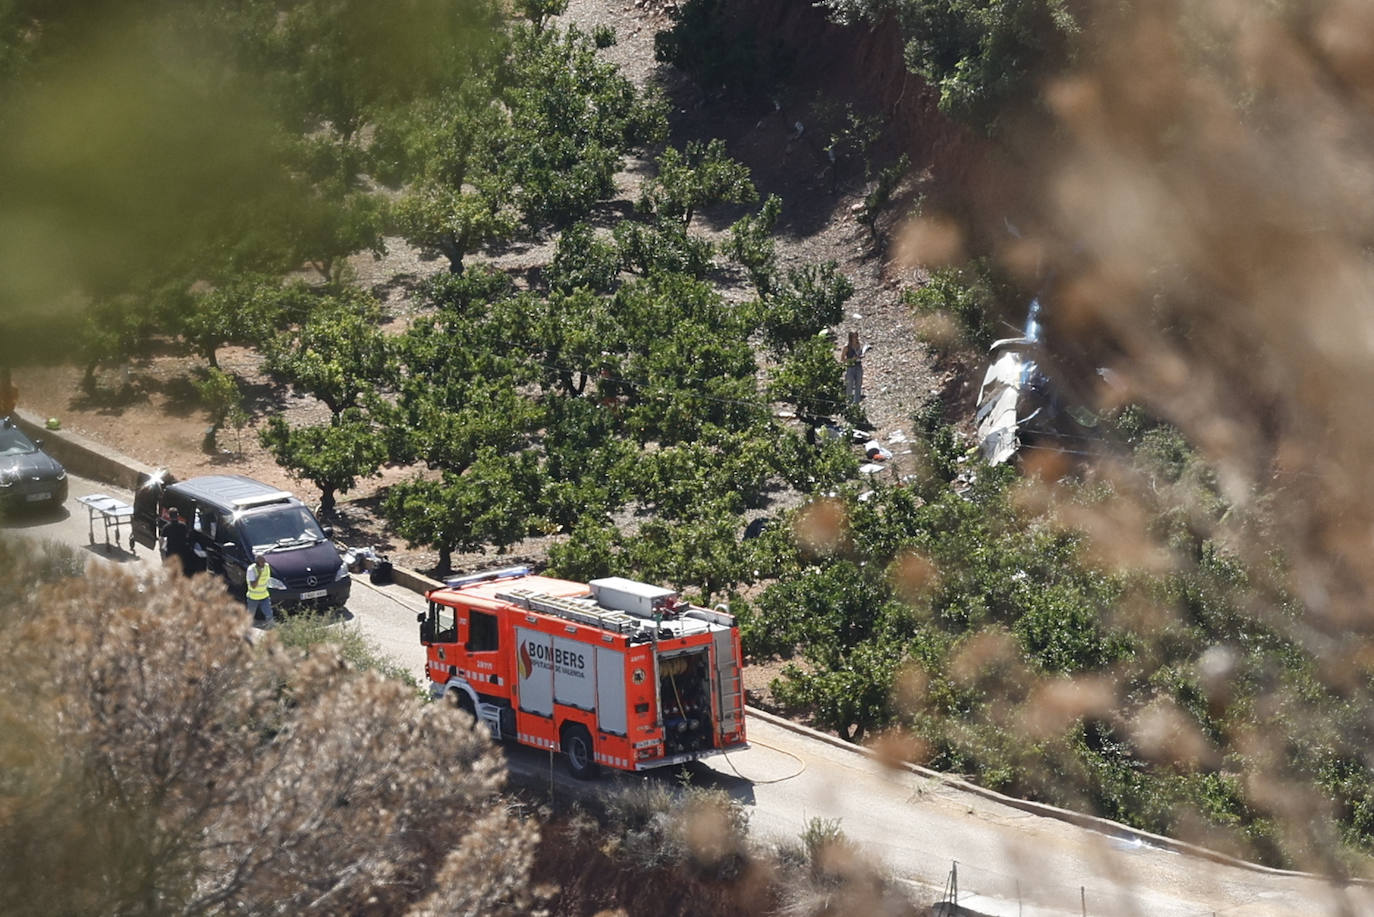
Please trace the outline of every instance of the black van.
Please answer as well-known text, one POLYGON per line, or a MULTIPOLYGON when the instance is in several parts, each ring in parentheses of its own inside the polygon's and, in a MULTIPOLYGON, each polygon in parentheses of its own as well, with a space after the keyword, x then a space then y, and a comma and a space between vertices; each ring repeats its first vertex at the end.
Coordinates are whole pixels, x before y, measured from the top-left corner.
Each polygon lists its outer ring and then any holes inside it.
POLYGON ((200 567, 222 577, 233 595, 242 598, 245 593, 245 571, 257 552, 265 553, 274 574, 269 584, 273 606, 299 604, 334 607, 345 606, 350 594, 351 576, 332 540, 332 530, 319 524, 307 506, 293 495, 243 475, 208 475, 179 482, 164 472, 141 476, 134 499, 133 538, 150 549, 157 545, 160 527, 168 508, 175 507, 187 525, 200 567))

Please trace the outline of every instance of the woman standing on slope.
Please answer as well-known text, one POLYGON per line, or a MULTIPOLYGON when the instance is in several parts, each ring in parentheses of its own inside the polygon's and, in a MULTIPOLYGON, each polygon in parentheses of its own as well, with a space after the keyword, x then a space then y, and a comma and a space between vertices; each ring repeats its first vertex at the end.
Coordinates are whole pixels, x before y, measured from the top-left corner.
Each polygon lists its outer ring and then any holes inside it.
POLYGON ((858 333, 851 330, 848 334, 848 340, 841 353, 840 360, 844 367, 844 385, 846 397, 851 404, 858 404, 862 398, 863 367, 862 359, 867 348, 860 345, 858 333))

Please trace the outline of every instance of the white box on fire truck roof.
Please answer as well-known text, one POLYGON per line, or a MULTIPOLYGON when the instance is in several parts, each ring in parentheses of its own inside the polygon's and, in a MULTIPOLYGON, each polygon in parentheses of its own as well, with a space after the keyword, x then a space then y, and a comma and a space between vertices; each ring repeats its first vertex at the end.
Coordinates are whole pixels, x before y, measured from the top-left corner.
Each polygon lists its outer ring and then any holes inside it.
POLYGON ((619 577, 607 577, 587 582, 592 594, 599 605, 644 617, 651 617, 657 612, 662 612, 678 597, 678 593, 672 590, 619 577))

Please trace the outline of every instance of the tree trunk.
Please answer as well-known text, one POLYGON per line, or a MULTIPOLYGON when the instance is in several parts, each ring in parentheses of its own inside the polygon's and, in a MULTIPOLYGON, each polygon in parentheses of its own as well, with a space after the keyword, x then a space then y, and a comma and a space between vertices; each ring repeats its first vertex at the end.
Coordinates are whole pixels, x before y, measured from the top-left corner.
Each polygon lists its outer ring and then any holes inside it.
POLYGON ((438 550, 438 562, 435 571, 436 574, 441 576, 452 572, 451 559, 452 561, 452 548, 448 545, 441 545, 438 550))
POLYGON ((439 241, 438 248, 449 260, 449 273, 460 276, 464 271, 463 259, 465 254, 463 246, 459 244, 458 240, 451 235, 439 241))
POLYGON ((321 485, 320 516, 327 518, 333 518, 335 514, 336 504, 336 488, 332 486, 325 486, 321 485))

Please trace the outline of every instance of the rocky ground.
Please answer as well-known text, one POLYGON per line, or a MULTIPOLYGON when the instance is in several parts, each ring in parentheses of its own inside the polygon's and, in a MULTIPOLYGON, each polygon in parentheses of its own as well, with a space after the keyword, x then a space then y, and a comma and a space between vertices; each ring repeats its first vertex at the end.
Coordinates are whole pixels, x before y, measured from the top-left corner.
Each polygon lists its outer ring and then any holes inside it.
MULTIPOLYGON (((776 100, 764 105, 704 99, 685 78, 654 61, 653 35, 670 23, 658 0, 573 0, 565 18, 586 29, 609 24, 619 41, 605 52, 636 83, 659 86, 670 102, 674 144, 698 137, 725 137, 731 154, 749 164, 762 194, 777 193, 784 201, 778 248, 784 266, 835 260, 856 289, 843 322, 835 330, 838 341, 851 329, 872 347, 865 360, 865 409, 873 431, 895 454, 889 476, 908 470, 907 446, 892 434, 910 434, 910 413, 950 383, 950 374, 937 372, 918 337, 901 293, 922 280, 919 268, 901 266, 886 256, 889 224, 876 244, 852 212, 867 189, 859 177, 833 191, 813 147, 805 141, 804 104, 776 100)), ((242 380, 254 418, 244 430, 222 430, 213 449, 205 448, 206 416, 197 404, 191 373, 200 363, 194 356, 170 350, 123 369, 103 371, 96 395, 82 394, 77 366, 26 368, 15 374, 22 406, 150 464, 165 467, 182 477, 213 472, 243 473, 312 495, 310 485, 291 481, 257 442, 256 426, 266 415, 283 414, 291 421, 307 422, 322 415, 322 406, 276 385, 262 373, 259 356, 241 348, 225 348, 220 355, 221 367, 242 380)), ((399 564, 423 570, 434 567, 434 553, 397 542, 375 515, 378 489, 411 473, 392 467, 343 498, 340 538, 348 544, 373 544, 399 564)), ((403 323, 414 306, 410 295, 418 281, 445 268, 393 238, 383 259, 360 254, 351 261, 359 279, 383 297, 394 322, 403 323)), ((547 263, 553 248, 549 239, 537 239, 485 254, 495 265, 518 273, 547 263)), ((507 557, 455 555, 455 567, 473 568, 516 559, 538 560, 547 549, 548 539, 533 539, 514 547, 507 557)), ((630 201, 651 163, 643 159, 630 162, 618 179, 623 200, 630 201)), ((719 234, 739 213, 706 213, 693 228, 719 234)), ((917 188, 909 183, 888 219, 891 224, 910 211, 917 188)), ((742 299, 749 293, 742 283, 725 295, 742 299)))

